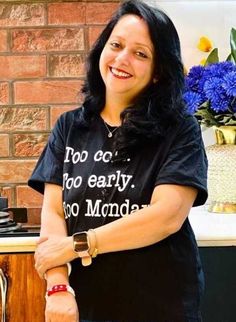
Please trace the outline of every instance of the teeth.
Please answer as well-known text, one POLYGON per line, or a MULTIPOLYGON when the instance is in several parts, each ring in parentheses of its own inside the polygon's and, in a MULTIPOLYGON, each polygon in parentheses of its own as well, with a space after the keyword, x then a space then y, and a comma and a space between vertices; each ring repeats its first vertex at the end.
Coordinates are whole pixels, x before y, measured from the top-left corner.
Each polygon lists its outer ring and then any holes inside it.
POLYGON ((111 68, 111 70, 113 74, 118 76, 121 77, 126 77, 127 78, 131 76, 131 75, 124 72, 118 71, 117 69, 113 68, 111 68))

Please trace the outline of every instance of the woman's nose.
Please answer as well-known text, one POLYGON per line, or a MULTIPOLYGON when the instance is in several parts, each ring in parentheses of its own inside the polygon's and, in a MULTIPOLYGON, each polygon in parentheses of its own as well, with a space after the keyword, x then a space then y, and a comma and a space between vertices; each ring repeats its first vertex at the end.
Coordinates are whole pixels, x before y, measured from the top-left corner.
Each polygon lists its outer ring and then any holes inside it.
POLYGON ((116 57, 115 60, 120 63, 125 64, 127 64, 125 65, 129 64, 130 55, 128 51, 127 50, 123 50, 119 52, 116 57))

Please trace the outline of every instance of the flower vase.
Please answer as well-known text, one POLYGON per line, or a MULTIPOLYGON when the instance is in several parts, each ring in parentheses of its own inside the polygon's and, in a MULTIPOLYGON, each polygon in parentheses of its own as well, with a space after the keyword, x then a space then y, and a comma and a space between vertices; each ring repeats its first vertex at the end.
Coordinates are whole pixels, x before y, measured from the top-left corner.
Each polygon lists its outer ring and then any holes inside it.
POLYGON ((216 144, 207 147, 206 150, 207 155, 209 164, 208 173, 208 189, 209 193, 208 204, 209 204, 208 211, 215 213, 236 213, 236 126, 219 126, 221 127, 215 128, 216 144))

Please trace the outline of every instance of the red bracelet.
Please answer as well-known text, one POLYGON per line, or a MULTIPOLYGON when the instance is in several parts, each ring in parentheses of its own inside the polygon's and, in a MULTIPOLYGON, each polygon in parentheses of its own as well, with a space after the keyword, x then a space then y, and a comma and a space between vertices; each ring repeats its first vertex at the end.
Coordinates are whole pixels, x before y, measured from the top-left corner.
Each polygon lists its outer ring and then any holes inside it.
POLYGON ((74 297, 75 295, 75 293, 73 289, 70 285, 64 284, 57 284, 59 285, 55 285, 46 291, 46 296, 45 294, 46 301, 48 297, 53 294, 59 292, 68 292, 72 294, 74 297))

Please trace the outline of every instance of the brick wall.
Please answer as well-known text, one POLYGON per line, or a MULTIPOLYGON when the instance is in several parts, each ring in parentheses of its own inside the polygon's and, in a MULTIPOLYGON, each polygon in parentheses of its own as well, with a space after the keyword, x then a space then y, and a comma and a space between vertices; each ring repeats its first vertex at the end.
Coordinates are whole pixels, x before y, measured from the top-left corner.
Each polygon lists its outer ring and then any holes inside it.
POLYGON ((57 118, 62 112, 72 109, 80 104, 81 98, 79 94, 84 75, 84 63, 87 52, 113 11, 117 8, 119 1, 64 1, 36 0, 20 1, 6 0, 0 2, 0 194, 8 197, 11 206, 41 207, 42 199, 41 195, 28 188, 26 183, 45 144, 51 129, 57 118))

